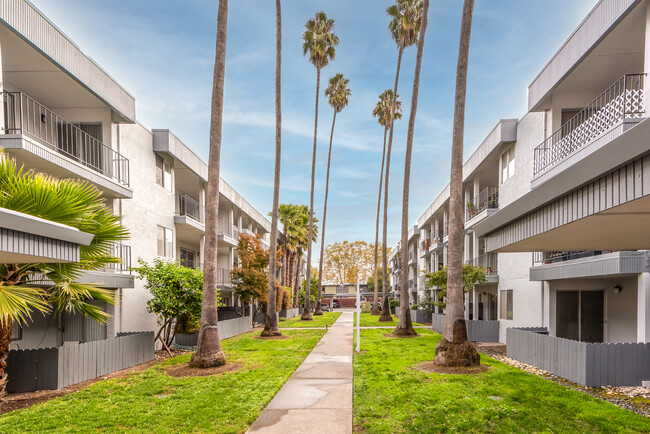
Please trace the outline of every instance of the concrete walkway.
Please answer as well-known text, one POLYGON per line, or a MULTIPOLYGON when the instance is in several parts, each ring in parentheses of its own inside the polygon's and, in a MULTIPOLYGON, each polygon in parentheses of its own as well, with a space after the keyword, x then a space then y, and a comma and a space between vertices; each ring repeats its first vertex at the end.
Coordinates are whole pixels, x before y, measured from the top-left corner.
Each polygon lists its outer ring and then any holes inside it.
POLYGON ((353 311, 344 311, 292 376, 277 394, 249 429, 248 433, 352 433, 353 349, 353 311))

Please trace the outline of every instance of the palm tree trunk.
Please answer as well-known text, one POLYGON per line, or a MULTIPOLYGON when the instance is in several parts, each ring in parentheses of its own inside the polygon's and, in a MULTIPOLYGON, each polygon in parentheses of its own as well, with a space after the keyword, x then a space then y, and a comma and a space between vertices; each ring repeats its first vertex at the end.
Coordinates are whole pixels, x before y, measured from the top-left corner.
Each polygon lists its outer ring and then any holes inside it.
POLYGON ((219 203, 220 164, 225 66, 228 4, 228 0, 219 0, 218 14, 215 62, 211 108, 210 145, 206 199, 205 263, 202 299, 202 308, 197 350, 191 357, 190 366, 204 368, 226 364, 225 355, 221 349, 218 329, 217 296, 218 211, 219 203))
POLYGON ((416 335, 410 316, 410 289, 406 285, 409 276, 408 255, 408 213, 410 181, 410 173, 415 121, 417 109, 419 86, 423 49, 426 30, 428 20, 427 16, 429 4, 429 0, 424 0, 417 51, 414 77, 406 145, 403 187, 402 212, 401 237, 401 244, 402 248, 400 254, 402 266, 401 273, 401 281, 404 282, 400 296, 399 320, 398 325, 392 335, 401 337, 416 335))
POLYGON ((268 286, 268 301, 265 327, 260 336, 281 336, 278 326, 276 311, 277 288, 276 279, 277 253, 278 215, 281 160, 281 125, 282 121, 281 114, 281 0, 276 0, 276 73, 275 80, 276 138, 275 166, 273 203, 271 229, 270 238, 268 286))
POLYGON ((318 111, 320 76, 320 68, 317 68, 317 80, 315 104, 315 114, 314 137, 312 163, 311 180, 311 192, 310 197, 309 220, 308 241, 307 266, 304 310, 302 315, 301 320, 312 320, 310 301, 311 262, 313 227, 313 208, 314 194, 315 172, 317 141, 318 111))
POLYGON ((8 379, 6 370, 8 353, 9 353, 9 347, 11 340, 13 322, 11 318, 8 316, 4 322, 0 321, 0 399, 6 395, 6 387, 8 379))
POLYGON ((373 305, 371 315, 380 315, 381 313, 378 307, 378 255, 379 233, 379 226, 382 191, 384 166, 385 162, 386 150, 387 126, 384 126, 384 132, 383 149, 380 176, 377 210, 376 225, 376 233, 374 251, 374 288, 373 305))
POLYGON ((286 222, 283 226, 283 232, 284 236, 283 241, 283 255, 282 278, 282 284, 285 286, 291 286, 290 276, 289 261, 289 253, 287 235, 287 225, 286 222))
POLYGON ((293 285, 294 287, 294 308, 299 307, 299 301, 300 279, 300 272, 302 257, 298 256, 296 251, 295 256, 297 257, 294 261, 296 262, 295 273, 295 277, 293 285))
POLYGON ((451 158, 448 259, 447 294, 443 338, 436 347, 436 356, 434 361, 437 365, 452 366, 468 366, 477 365, 481 362, 475 348, 468 339, 466 325, 464 318, 464 305, 462 267, 462 233, 463 229, 462 204, 462 169, 464 124, 469 45, 471 33, 471 25, 474 4, 474 0, 464 0, 460 37, 456 82, 454 116, 451 158))
POLYGON ((384 212, 383 219, 382 260, 383 268, 382 273, 383 305, 382 314, 379 319, 380 322, 392 322, 392 317, 390 313, 387 294, 388 274, 387 251, 387 235, 388 213, 388 193, 390 165, 394 127, 395 106, 397 97, 397 91, 402 57, 404 48, 400 47, 399 49, 394 88, 393 99, 391 106, 390 128, 388 142, 386 157, 386 168, 384 186, 384 212))
POLYGON ((321 242, 321 248, 319 264, 318 291, 314 315, 323 315, 321 308, 322 279, 323 261, 324 257, 325 239, 328 194, 329 188, 329 180, 331 160, 332 146, 333 137, 336 115, 336 109, 334 112, 331 130, 329 146, 327 167, 326 176, 326 185, 324 202, 324 206, 321 237, 320 244, 321 242))

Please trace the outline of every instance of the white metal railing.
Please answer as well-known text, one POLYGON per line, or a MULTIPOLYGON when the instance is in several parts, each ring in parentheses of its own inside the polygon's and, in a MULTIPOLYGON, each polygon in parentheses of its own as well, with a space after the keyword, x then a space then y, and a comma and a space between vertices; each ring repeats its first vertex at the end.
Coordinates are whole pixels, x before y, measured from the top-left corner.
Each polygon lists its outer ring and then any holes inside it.
POLYGON ((131 267, 131 247, 120 243, 112 243, 109 249, 110 249, 109 254, 120 259, 122 262, 109 264, 105 267, 103 271, 119 273, 130 273, 131 267))
POLYGON ((218 218, 218 224, 217 229, 218 235, 226 236, 232 238, 239 240, 239 233, 240 232, 236 231, 236 226, 234 226, 230 220, 222 217, 223 218, 218 218))
POLYGON ((101 174, 115 180, 122 185, 129 186, 130 182, 129 173, 129 160, 111 148, 70 122, 59 116, 48 108, 21 92, 3 92, 4 116, 5 125, 4 130, 5 134, 22 134, 32 137, 44 145, 101 174))
POLYGON ((563 262, 588 257, 597 256, 610 251, 552 251, 550 252, 533 252, 533 266, 539 266, 563 262))
POLYGON ((191 218, 196 221, 201 223, 205 223, 205 207, 197 201, 189 196, 185 194, 176 195, 175 207, 175 211, 177 215, 186 216, 191 218))
POLYGON ((598 137, 625 119, 636 118, 641 118, 645 116, 644 92, 644 82, 645 74, 629 74, 622 77, 555 132, 534 150, 534 176, 539 175, 560 162, 580 148, 598 137))

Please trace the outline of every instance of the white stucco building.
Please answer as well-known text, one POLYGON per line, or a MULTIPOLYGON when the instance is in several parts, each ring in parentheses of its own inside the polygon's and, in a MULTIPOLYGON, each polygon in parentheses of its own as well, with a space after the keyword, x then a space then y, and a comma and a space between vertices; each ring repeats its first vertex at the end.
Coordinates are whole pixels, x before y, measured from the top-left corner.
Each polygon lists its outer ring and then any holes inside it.
MULTIPOLYGON (((466 296, 466 319, 498 322, 498 340, 505 342, 508 327, 543 327, 553 336, 581 342, 630 343, 650 342, 650 231, 650 124, 647 119, 646 74, 650 68, 650 3, 646 0, 601 0, 528 86, 528 112, 520 119, 501 119, 463 166, 465 216, 464 261, 487 268, 488 281, 466 296)), ((420 270, 432 271, 446 264, 449 187, 434 193, 432 203, 416 222, 420 240, 416 244, 420 270)), ((420 280, 418 295, 427 289, 420 280)))
MULTIPOLYGON (((185 144, 167 129, 150 130, 136 121, 135 98, 74 44, 69 38, 27 0, 11 0, 0 5, 0 90, 3 96, 0 117, 0 147, 26 168, 60 177, 78 178, 89 182, 101 189, 108 205, 130 231, 130 239, 122 245, 115 245, 115 254, 124 261, 101 272, 88 273, 85 279, 114 290, 118 301, 117 306, 105 306, 112 318, 108 326, 100 326, 87 319, 66 315, 59 319, 35 313, 33 322, 26 328, 14 327, 12 349, 57 346, 66 341, 84 342, 113 336, 121 332, 157 330, 156 317, 146 312, 146 303, 150 296, 143 283, 132 276, 129 270, 140 259, 150 263, 156 257, 170 258, 190 267, 202 267, 205 224, 204 206, 208 166, 185 144)), ((261 234, 265 246, 269 244, 270 221, 227 183, 221 179, 219 214, 219 288, 226 304, 233 305, 230 270, 237 261, 236 245, 239 232, 261 234)))

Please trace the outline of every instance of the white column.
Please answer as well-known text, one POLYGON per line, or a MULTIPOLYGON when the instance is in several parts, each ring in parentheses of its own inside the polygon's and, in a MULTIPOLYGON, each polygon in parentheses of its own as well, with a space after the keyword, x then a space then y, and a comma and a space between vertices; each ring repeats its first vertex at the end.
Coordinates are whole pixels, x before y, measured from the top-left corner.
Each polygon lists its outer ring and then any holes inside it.
MULTIPOLYGON (((645 38, 644 59, 644 71, 646 74, 650 72, 650 2, 646 6, 645 38)), ((644 90, 647 94, 650 89, 650 78, 645 76, 644 85, 644 90)), ((650 102, 646 96, 645 101, 645 105, 646 115, 649 111, 650 107, 650 102)))
POLYGON ((637 342, 650 342, 650 273, 643 273, 638 276, 637 295, 637 342))
POLYGON ((465 306, 464 313, 465 320, 469 320, 470 306, 470 293, 468 292, 466 293, 464 293, 464 302, 465 306))
MULTIPOLYGON (((3 71, 2 54, 1 43, 0 46, 0 93, 4 91, 4 82, 3 71)), ((4 104, 0 102, 0 134, 4 134, 4 127, 5 129, 4 120, 5 119, 4 112, 4 104)))
POLYGON ((480 293, 477 291, 475 289, 472 293, 473 297, 473 319, 478 321, 479 317, 479 303, 480 293))

